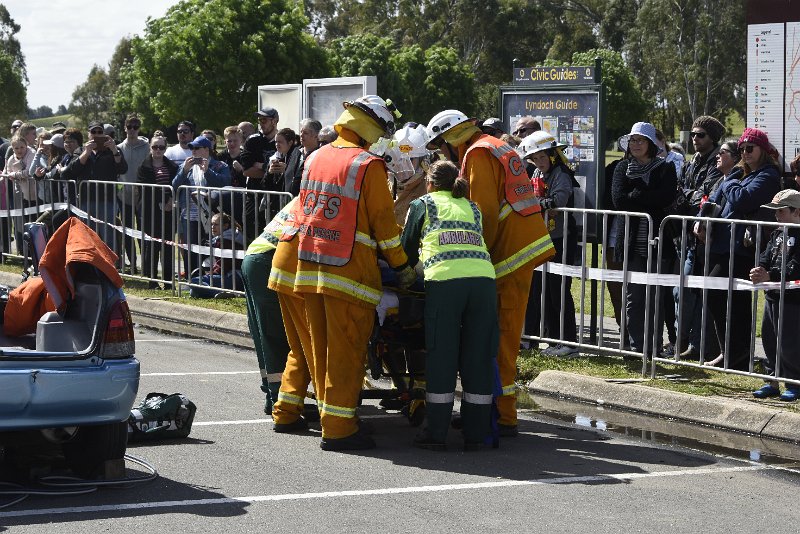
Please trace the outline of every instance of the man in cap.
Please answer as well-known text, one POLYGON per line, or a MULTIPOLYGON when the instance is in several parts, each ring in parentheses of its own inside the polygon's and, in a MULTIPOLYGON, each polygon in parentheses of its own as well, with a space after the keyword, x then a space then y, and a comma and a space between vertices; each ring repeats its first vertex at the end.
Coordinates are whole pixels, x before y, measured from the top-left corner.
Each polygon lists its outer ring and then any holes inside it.
POLYGON ((499 139, 505 133, 503 123, 499 118, 491 117, 484 120, 480 127, 481 131, 486 134, 495 137, 499 139))
MULTIPOLYGON (((246 138, 241 156, 241 164, 244 169, 243 173, 246 178, 246 188, 250 190, 264 190, 264 178, 268 171, 270 158, 277 151, 275 139, 279 120, 279 112, 274 108, 267 106, 256 112, 260 130, 246 138)), ((244 221, 245 231, 247 235, 255 236, 264 225, 267 217, 259 212, 258 205, 259 200, 254 194, 248 194, 245 198, 245 214, 244 221)), ((271 208, 277 208, 277 204, 271 204, 271 208)), ((274 213, 269 215, 270 220, 274 213)))
POLYGON ((461 166, 461 174, 469 183, 470 199, 480 207, 483 217, 483 236, 495 268, 498 294, 498 318, 501 329, 499 349, 497 357, 503 395, 498 400, 500 436, 510 437, 517 436, 516 391, 516 364, 533 270, 538 265, 553 257, 555 250, 542 217, 541 210, 523 163, 514 149, 500 140, 482 133, 463 113, 457 110, 445 110, 433 117, 427 127, 432 146, 438 147, 444 156, 461 166))
POLYGON ((394 220, 392 198, 387 186, 387 172, 384 160, 372 153, 393 134, 398 113, 392 103, 372 94, 343 104, 345 109, 335 124, 339 136, 336 141, 313 152, 306 163, 300 194, 291 215, 295 219, 292 228, 284 233, 274 257, 269 287, 278 292, 283 310, 288 287, 293 283, 293 290, 303 298, 305 307, 289 312, 294 328, 287 327, 287 334, 302 327, 306 319, 310 333, 310 351, 290 341, 292 352, 283 375, 277 404, 273 410, 276 432, 304 431, 307 427, 301 415, 306 384, 302 380, 302 373, 292 374, 291 370, 303 367, 292 362, 292 358, 304 353, 320 408, 323 450, 348 450, 372 448, 376 445, 356 416, 364 373, 367 345, 374 323, 375 306, 381 300, 381 275, 377 265, 377 250, 397 272, 403 288, 417 279, 401 246, 398 228, 394 220), (298 255, 295 274, 283 259, 298 255))
POLYGON ((115 222, 116 212, 116 185, 91 184, 96 181, 109 182, 116 182, 119 175, 127 171, 128 165, 112 138, 105 135, 103 123, 94 120, 88 127, 89 139, 79 157, 71 160, 68 166, 62 173, 62 180, 76 180, 79 184, 79 192, 81 200, 81 208, 90 215, 106 222, 91 225, 96 232, 112 250, 116 250, 116 231, 109 226, 115 222))
MULTIPOLYGON (((796 380, 800 379, 800 329, 796 327, 800 322, 800 292, 786 290, 781 299, 781 292, 778 288, 765 291, 765 304, 762 322, 762 341, 766 357, 765 374, 796 380), (777 363, 778 343, 780 343, 780 364, 778 369, 777 363), (779 323, 784 325, 778 338, 779 323)), ((765 250, 761 253, 757 266, 750 270, 749 275, 751 281, 755 283, 788 281, 800 279, 800 228, 791 227, 786 229, 780 228, 775 229, 765 250)), ((775 218, 778 223, 800 225, 800 192, 790 189, 785 189, 777 193, 770 203, 761 206, 775 211, 775 218)), ((780 393, 777 380, 770 380, 759 389, 753 392, 753 397, 760 398, 780 396, 780 400, 790 402, 800 398, 800 386, 788 383, 784 392, 780 393)))
POLYGON ((52 134, 62 134, 66 131, 67 127, 65 123, 60 121, 58 121, 53 123, 51 128, 50 131, 52 134))

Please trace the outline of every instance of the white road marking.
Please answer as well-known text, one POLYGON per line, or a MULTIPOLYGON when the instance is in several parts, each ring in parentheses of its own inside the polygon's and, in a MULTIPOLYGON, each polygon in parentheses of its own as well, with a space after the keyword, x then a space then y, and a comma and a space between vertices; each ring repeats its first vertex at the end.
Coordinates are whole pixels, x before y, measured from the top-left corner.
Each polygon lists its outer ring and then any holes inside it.
POLYGON ((0 518, 28 517, 54 515, 114 512, 132 510, 138 515, 142 509, 167 508, 182 508, 195 506, 226 505, 245 503, 250 504, 281 501, 323 499, 383 495, 391 495, 489 489, 529 486, 539 486, 616 481, 630 481, 640 479, 685 476, 695 476, 764 470, 772 468, 765 465, 690 469, 645 473, 599 474, 601 475, 547 478, 519 481, 511 480, 443 485, 321 492, 235 497, 224 497, 211 499, 141 502, 137 503, 25 510, 0 512, 0 518))
POLYGON ((260 374, 260 371, 220 371, 216 372, 167 372, 145 373, 140 374, 141 377, 168 376, 184 376, 207 375, 231 375, 254 374, 260 374))
POLYGON ((267 423, 273 424, 273 419, 260 419, 256 420, 244 420, 222 421, 195 422, 193 422, 193 426, 207 426, 230 425, 260 424, 267 423))

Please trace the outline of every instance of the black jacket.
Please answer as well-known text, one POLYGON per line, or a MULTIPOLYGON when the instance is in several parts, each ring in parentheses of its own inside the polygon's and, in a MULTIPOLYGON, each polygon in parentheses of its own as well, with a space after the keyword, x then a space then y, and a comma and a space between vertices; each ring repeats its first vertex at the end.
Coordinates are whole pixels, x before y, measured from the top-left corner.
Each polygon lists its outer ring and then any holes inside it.
MULTIPOLYGON (((90 154, 85 164, 80 162, 80 157, 76 157, 71 160, 61 176, 63 180, 74 180, 78 182, 89 181, 98 181, 117 182, 119 174, 126 173, 128 166, 121 151, 119 161, 115 159, 114 154, 108 149, 90 154)), ((112 186, 96 187, 79 186, 79 194, 85 194, 90 191, 89 197, 82 200, 93 202, 97 201, 101 202, 116 199, 116 188, 112 186)))
MULTIPOLYGON (((653 223, 653 237, 657 236, 661 224, 666 214, 665 209, 672 204, 677 194, 677 180, 674 164, 663 162, 652 170, 647 183, 640 179, 631 179, 627 176, 627 172, 630 160, 626 159, 619 162, 614 171, 611 194, 615 209, 622 211, 646 213, 651 216, 653 223)), ((630 233, 626 241, 624 234, 624 224, 619 225, 616 237, 618 245, 627 241, 630 250, 637 246, 642 247, 642 243, 637 241, 639 234, 638 228, 640 223, 646 224, 646 220, 640 217, 631 217, 630 222, 630 233)), ((622 260, 624 250, 622 246, 616 246, 615 251, 618 260, 622 260)), ((667 252, 673 247, 665 247, 663 251, 667 252)))
MULTIPOLYGON (((772 232, 768 246, 761 254, 759 258, 759 266, 763 267, 769 274, 770 282, 781 282, 782 264, 783 229, 779 228, 772 232)), ((789 238, 787 242, 786 277, 787 284, 793 280, 800 280, 800 228, 788 228, 789 238)), ((785 293, 786 302, 800 303, 800 289, 788 290, 785 293)), ((766 299, 775 302, 780 299, 780 289, 766 291, 766 299)))
MULTIPOLYGON (((145 184, 156 184, 156 181, 152 155, 148 154, 142 164, 137 171, 137 182, 145 184)), ((170 185, 170 189, 163 191, 164 200, 171 198, 173 193, 171 186, 172 179, 177 175, 178 169, 178 165, 164 156, 163 160, 164 164, 169 170, 169 184, 162 185, 170 185)), ((153 195, 154 188, 144 188, 142 204, 146 207, 150 207, 161 201, 161 192, 159 191, 153 195)))

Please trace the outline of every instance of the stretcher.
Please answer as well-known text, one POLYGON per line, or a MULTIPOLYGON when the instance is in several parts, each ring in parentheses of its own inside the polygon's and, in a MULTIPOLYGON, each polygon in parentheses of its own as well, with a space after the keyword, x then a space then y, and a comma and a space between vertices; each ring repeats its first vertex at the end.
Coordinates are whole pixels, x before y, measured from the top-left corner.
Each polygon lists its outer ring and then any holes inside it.
POLYGON ((382 262, 381 269, 384 286, 384 295, 376 311, 372 333, 368 341, 367 354, 368 377, 375 381, 390 380, 392 387, 382 387, 367 379, 361 393, 361 399, 380 399, 380 406, 387 410, 397 410, 408 419, 412 426, 418 426, 424 419, 425 379, 424 287, 421 279, 408 290, 398 289, 395 273, 382 262))

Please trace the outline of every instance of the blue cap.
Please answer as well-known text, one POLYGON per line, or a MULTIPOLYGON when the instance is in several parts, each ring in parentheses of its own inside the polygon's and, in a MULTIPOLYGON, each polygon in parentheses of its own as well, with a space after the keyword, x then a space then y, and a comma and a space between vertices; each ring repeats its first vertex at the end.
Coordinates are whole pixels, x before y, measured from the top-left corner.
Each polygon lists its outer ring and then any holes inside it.
POLYGON ((188 144, 189 149, 200 148, 206 148, 211 149, 213 145, 209 139, 204 136, 200 135, 195 138, 192 142, 188 144))

